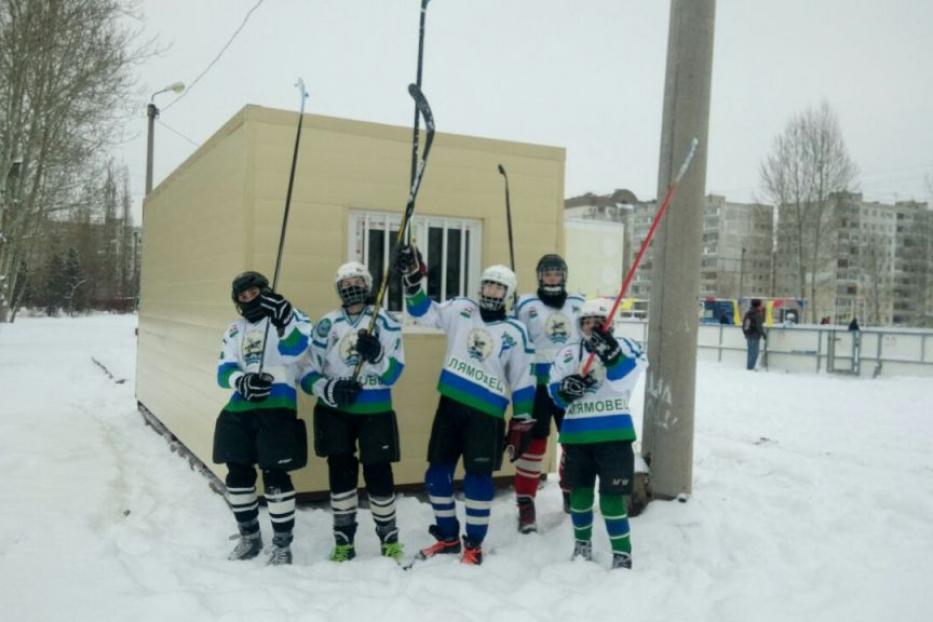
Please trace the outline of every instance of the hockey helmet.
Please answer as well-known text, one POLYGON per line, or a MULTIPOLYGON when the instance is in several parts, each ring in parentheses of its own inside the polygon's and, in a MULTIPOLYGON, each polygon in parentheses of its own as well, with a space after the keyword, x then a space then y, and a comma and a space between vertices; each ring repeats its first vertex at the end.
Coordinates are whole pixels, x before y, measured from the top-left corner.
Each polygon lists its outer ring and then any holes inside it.
POLYGON ((365 303, 371 295, 373 279, 367 268, 360 262, 353 261, 341 265, 337 270, 334 281, 336 290, 344 307, 365 303), (359 286, 359 280, 363 280, 364 286, 359 286))
POLYGON ((513 271, 509 268, 503 265, 493 265, 485 269, 482 273, 480 281, 479 304, 481 308, 495 311, 504 308, 507 301, 511 298, 517 287, 517 280, 513 271), (500 298, 496 297, 485 296, 483 292, 483 286, 487 283, 495 283, 503 286, 506 290, 504 296, 500 298))

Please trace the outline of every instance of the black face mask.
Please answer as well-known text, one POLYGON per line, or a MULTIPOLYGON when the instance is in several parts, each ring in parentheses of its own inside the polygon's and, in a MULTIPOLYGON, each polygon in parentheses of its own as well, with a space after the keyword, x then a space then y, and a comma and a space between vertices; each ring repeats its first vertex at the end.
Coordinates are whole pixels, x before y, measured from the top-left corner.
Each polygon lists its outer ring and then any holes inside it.
POLYGON ((555 308, 562 308, 567 298, 567 291, 561 287, 559 292, 556 293, 549 291, 543 287, 539 287, 537 291, 539 299, 546 305, 555 308))
POLYGON ((256 296, 254 299, 246 303, 238 303, 238 310, 241 314, 248 322, 255 323, 261 320, 266 316, 265 311, 261 306, 260 296, 256 296))
POLYGON ((505 308, 494 309, 484 308, 480 307, 480 311, 481 317, 484 322, 503 321, 506 316, 505 308))

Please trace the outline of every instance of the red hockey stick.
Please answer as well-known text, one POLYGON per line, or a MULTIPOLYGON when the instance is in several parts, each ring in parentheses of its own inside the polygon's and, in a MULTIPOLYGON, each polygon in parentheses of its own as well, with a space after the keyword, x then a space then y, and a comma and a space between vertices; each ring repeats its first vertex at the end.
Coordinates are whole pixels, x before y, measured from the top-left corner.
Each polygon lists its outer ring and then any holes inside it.
MULTIPOLYGON (((666 212, 678 185, 685 174, 694 156, 699 141, 695 137, 691 142, 689 150, 686 157, 673 181, 668 187, 661 205, 653 220, 646 236, 642 242, 633 264, 626 275, 610 312, 602 328, 603 331, 608 331, 619 306, 631 282, 652 239, 658 225, 666 212)), ((580 374, 585 377, 590 371, 595 354, 590 352, 580 374)))

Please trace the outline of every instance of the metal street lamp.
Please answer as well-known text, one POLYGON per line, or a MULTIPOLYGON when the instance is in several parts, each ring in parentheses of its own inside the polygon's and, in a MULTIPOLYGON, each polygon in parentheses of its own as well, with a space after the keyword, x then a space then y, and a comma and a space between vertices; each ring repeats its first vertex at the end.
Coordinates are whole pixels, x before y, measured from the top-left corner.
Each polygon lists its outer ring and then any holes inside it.
POLYGON ((154 98, 159 94, 171 91, 177 94, 185 90, 185 84, 181 82, 176 82, 152 94, 147 109, 148 122, 147 145, 146 176, 145 195, 149 194, 152 188, 153 172, 154 125, 155 119, 158 117, 159 111, 158 107, 154 104, 154 98))
POLYGON ((741 247, 740 270, 739 278, 738 295, 738 301, 741 305, 744 274, 744 260, 746 252, 746 247, 741 247))

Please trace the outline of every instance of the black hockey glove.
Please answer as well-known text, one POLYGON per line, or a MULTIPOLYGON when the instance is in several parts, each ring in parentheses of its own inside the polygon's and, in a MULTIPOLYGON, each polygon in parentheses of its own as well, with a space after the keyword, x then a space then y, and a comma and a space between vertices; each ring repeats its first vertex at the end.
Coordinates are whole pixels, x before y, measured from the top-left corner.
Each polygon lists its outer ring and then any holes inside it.
POLYGON ((369 333, 365 330, 359 330, 355 348, 357 352, 363 360, 371 364, 376 364, 381 361, 383 354, 383 348, 378 336, 369 333))
POLYGON ((289 301, 279 294, 269 291, 260 295, 260 304, 266 315, 279 332, 280 336, 293 317, 293 308, 289 301))
POLYGON ((532 429, 535 424, 535 420, 529 417, 522 418, 514 417, 509 421, 509 427, 506 439, 506 451, 511 462, 516 462, 526 451, 532 439, 531 435, 532 429))
POLYGON ((237 392, 246 400, 252 402, 259 402, 264 400, 270 396, 271 388, 274 379, 272 375, 265 373, 260 374, 253 372, 242 374, 235 383, 237 392))
POLYGON ((325 386, 324 391, 325 399, 330 405, 339 408, 344 408, 351 405, 362 390, 362 386, 357 380, 346 378, 340 379, 330 379, 325 386))
POLYGON ((610 331, 604 331, 600 328, 595 328, 588 339, 584 337, 584 345, 588 352, 594 352, 607 367, 616 364, 622 355, 620 345, 610 331))
POLYGON ((573 374, 564 378, 561 382, 558 389, 558 395, 563 402, 569 405, 574 401, 583 397, 587 389, 596 384, 597 380, 590 375, 584 377, 578 374, 573 374))
POLYGON ((394 269, 402 275, 402 280, 408 294, 415 294, 420 287, 422 278, 427 274, 427 269, 420 252, 414 245, 403 245, 397 246, 393 263, 394 269))

